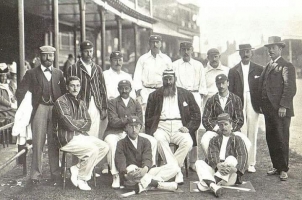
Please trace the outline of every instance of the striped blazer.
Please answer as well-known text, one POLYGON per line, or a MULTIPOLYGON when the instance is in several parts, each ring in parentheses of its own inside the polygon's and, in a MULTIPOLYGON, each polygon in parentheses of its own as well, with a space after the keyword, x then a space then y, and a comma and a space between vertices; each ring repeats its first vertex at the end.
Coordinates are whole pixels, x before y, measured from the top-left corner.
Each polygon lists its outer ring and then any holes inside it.
POLYGON ((227 113, 231 116, 232 122, 233 132, 239 131, 240 133, 240 128, 242 127, 244 123, 243 110, 241 99, 236 95, 230 92, 229 91, 229 96, 228 98, 224 109, 222 109, 219 99, 219 97, 218 93, 217 93, 207 100, 204 110, 202 118, 202 123, 206 130, 209 131, 213 131, 213 129, 217 124, 217 116, 223 113, 227 113))
MULTIPOLYGON (((240 136, 235 135, 232 133, 228 141, 226 148, 226 152, 225 159, 229 156, 233 156, 237 159, 238 163, 236 167, 238 171, 244 174, 245 171, 247 167, 248 153, 244 142, 241 138, 240 136)), ((220 156, 219 158, 223 137, 221 133, 219 136, 213 137, 210 141, 208 149, 208 156, 207 161, 210 166, 214 169, 216 169, 218 163, 220 163, 220 156)))
POLYGON ((107 109, 107 98, 105 81, 101 67, 93 62, 92 65, 91 71, 91 75, 90 77, 83 63, 82 63, 79 59, 77 62, 68 68, 67 77, 67 78, 71 76, 76 76, 80 78, 81 80, 81 89, 79 94, 79 98, 85 102, 87 107, 89 107, 89 103, 91 99, 91 96, 94 96, 95 103, 97 108, 101 111, 103 109, 107 109))
POLYGON ((88 110, 83 100, 78 100, 73 96, 69 93, 66 94, 58 98, 55 103, 53 109, 53 130, 55 135, 58 140, 60 146, 62 147, 68 143, 73 137, 73 136, 81 134, 88 135, 86 132, 89 131, 91 124, 91 120, 89 115, 88 110))

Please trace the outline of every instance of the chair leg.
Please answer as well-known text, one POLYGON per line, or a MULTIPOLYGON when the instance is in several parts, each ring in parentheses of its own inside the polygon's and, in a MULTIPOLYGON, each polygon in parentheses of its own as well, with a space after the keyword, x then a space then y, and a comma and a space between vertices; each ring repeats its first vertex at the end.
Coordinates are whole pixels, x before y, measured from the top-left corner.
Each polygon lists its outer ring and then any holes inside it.
POLYGON ((63 174, 62 172, 63 178, 63 190, 65 190, 66 182, 66 175, 67 169, 66 162, 67 158, 66 160, 66 155, 65 154, 67 153, 63 152, 62 159, 62 164, 63 174))

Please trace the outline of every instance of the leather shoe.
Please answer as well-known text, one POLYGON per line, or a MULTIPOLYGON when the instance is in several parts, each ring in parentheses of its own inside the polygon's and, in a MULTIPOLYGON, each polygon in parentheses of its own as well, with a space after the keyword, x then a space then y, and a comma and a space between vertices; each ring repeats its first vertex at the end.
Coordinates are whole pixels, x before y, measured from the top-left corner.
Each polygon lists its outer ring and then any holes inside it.
POLYGON ((283 181, 287 181, 288 177, 287 172, 281 171, 280 176, 280 180, 283 181))
POLYGON ((267 172, 267 175, 279 175, 279 173, 277 169, 275 168, 272 169, 267 172))

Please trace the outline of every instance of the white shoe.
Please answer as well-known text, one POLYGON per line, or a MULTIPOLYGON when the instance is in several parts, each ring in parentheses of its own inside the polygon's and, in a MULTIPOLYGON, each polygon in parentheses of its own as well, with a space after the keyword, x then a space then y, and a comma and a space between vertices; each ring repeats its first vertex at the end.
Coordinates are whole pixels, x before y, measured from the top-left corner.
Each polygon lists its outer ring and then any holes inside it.
POLYGON ((257 172, 256 171, 256 170, 254 165, 250 165, 248 168, 248 172, 253 173, 257 172))
POLYGON ((163 190, 172 191, 176 191, 178 188, 178 184, 175 182, 158 182, 158 184, 157 188, 163 190))
POLYGON ((198 182, 197 184, 197 188, 198 190, 204 192, 202 191, 207 191, 211 189, 206 185, 206 183, 202 181, 203 182, 198 182))
POLYGON ((220 197, 222 194, 222 187, 215 184, 216 183, 211 183, 210 186, 210 188, 214 193, 216 197, 220 197))
POLYGON ((70 166, 71 178, 70 177, 71 181, 76 188, 78 185, 78 178, 79 168, 75 165, 71 167, 70 166))
POLYGON ((116 189, 120 188, 120 179, 119 174, 115 174, 114 176, 113 174, 113 179, 112 188, 116 189))
POLYGON ((177 173, 175 177, 175 182, 179 185, 180 185, 184 184, 183 175, 181 171, 177 173))
POLYGON ((91 190, 91 188, 86 181, 82 180, 78 180, 78 186, 80 190, 84 190, 87 191, 91 190))

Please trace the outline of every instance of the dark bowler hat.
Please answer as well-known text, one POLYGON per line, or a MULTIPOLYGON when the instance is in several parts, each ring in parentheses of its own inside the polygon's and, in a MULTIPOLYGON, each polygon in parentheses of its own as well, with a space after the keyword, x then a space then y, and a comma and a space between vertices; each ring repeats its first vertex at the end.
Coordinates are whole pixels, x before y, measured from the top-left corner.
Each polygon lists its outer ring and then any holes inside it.
POLYGON ((239 46, 239 50, 236 51, 245 50, 250 50, 255 48, 251 48, 253 47, 249 44, 240 44, 239 46))
POLYGON ((82 50, 86 49, 90 49, 93 48, 93 43, 91 41, 87 40, 83 41, 80 45, 80 49, 82 50))
POLYGON ((170 76, 175 76, 175 73, 173 69, 166 69, 165 71, 164 69, 163 76, 163 77, 170 76))
POLYGON ((118 87, 123 86, 130 86, 131 88, 131 84, 130 81, 126 80, 122 80, 118 83, 118 87))
POLYGON ((149 41, 162 41, 162 37, 159 35, 151 35, 150 34, 149 41))
POLYGON ((127 124, 132 125, 138 125, 138 124, 142 125, 142 123, 140 119, 136 116, 130 116, 127 121, 127 124))
POLYGON ((218 114, 217 120, 218 122, 229 121, 230 121, 231 118, 230 117, 228 113, 223 113, 219 115, 218 114))
POLYGON ((216 76, 215 81, 217 83, 221 83, 229 79, 227 77, 225 74, 220 74, 216 76))
POLYGON ((0 63, 0 74, 7 74, 9 71, 8 67, 6 63, 0 63))
POLYGON ((208 50, 207 55, 215 55, 220 54, 219 50, 215 48, 212 48, 208 50))
POLYGON ((267 44, 263 46, 268 47, 272 45, 276 45, 275 44, 282 47, 283 48, 285 47, 285 43, 281 41, 281 37, 277 36, 272 36, 268 38, 268 44, 267 44))
POLYGON ((190 42, 181 42, 180 44, 180 48, 191 48, 192 47, 192 43, 190 42))
POLYGON ((123 58, 123 54, 119 51, 113 51, 110 55, 110 59, 117 58, 123 58))
POLYGON ((38 49, 40 49, 40 53, 53 53, 57 50, 53 47, 51 46, 42 46, 38 49))

